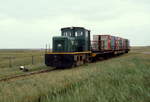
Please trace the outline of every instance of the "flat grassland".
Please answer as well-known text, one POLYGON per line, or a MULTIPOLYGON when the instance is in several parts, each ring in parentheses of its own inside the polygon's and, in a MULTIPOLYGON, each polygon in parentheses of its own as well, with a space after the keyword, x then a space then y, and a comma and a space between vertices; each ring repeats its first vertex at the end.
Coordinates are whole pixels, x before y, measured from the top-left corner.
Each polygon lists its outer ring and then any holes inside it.
POLYGON ((47 67, 44 65, 44 50, 23 50, 12 49, 10 50, 0 50, 0 78, 3 78, 8 77, 14 75, 22 74, 23 72, 19 70, 19 66, 23 66, 22 65, 26 67, 31 71, 29 72, 45 68, 47 67))
MULTIPOLYGON (((15 79, 5 82, 0 82, 0 102, 150 102, 150 47, 133 47, 130 53, 103 61, 98 61, 100 62, 86 64, 82 66, 70 69, 62 69, 53 71, 48 73, 44 73, 36 75, 15 79)), ((16 67, 10 68, 0 68, 0 76, 4 72, 3 78, 7 72, 5 69, 7 69, 10 75, 12 70, 17 70, 13 74, 19 73, 16 67)), ((39 64, 32 65, 28 65, 37 70, 44 68, 49 68, 42 65, 42 62, 39 62, 39 64)), ((34 53, 40 54, 42 53, 38 51, 34 53)), ((31 52, 26 51, 30 54, 31 52)))

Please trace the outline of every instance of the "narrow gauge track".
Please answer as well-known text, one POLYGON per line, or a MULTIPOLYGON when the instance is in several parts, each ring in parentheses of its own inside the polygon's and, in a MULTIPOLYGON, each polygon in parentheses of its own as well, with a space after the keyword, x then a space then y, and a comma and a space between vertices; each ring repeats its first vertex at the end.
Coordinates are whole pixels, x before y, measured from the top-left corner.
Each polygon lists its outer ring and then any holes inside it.
POLYGON ((42 73, 45 73, 50 72, 56 70, 54 69, 46 69, 48 70, 43 70, 31 72, 19 75, 16 75, 5 78, 0 79, 0 82, 5 81, 9 81, 9 80, 23 77, 34 75, 42 73))

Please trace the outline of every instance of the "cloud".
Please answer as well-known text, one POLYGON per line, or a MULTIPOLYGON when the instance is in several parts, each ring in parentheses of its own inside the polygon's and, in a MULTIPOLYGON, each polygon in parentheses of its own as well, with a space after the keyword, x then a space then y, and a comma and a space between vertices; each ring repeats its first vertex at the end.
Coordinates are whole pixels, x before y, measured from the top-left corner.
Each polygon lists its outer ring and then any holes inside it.
POLYGON ((149 12, 150 8, 149 4, 149 0, 138 1, 134 0, 125 0, 127 1, 119 0, 94 0, 90 1, 84 0, 57 0, 53 1, 47 0, 23 0, 25 1, 15 0, 12 1, 8 0, 0 1, 0 39, 2 43, 0 44, 0 48, 10 47, 13 48, 19 47, 20 48, 39 48, 43 47, 47 43, 52 42, 52 37, 60 35, 60 28, 68 26, 82 26, 91 30, 92 35, 95 34, 99 34, 106 33, 127 38, 131 40, 131 45, 150 45, 150 29, 148 28, 150 25, 150 14, 149 12))

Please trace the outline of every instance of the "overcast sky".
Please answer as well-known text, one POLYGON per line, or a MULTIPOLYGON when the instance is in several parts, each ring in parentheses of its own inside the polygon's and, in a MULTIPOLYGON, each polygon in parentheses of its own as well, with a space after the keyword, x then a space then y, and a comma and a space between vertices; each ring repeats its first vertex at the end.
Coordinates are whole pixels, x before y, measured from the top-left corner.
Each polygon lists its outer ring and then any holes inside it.
POLYGON ((87 28, 91 30, 91 35, 98 34, 110 34, 116 36, 124 37, 129 39, 132 45, 136 46, 143 45, 150 45, 150 0, 0 0, 0 48, 44 48, 46 43, 52 43, 52 36, 60 36, 60 28, 68 26, 81 26, 87 28))

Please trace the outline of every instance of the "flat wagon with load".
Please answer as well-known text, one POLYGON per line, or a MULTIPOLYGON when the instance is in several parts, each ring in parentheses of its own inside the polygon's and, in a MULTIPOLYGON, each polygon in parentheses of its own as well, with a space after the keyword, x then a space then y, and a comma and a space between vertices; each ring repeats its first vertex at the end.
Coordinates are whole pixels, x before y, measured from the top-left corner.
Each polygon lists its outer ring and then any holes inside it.
POLYGON ((88 30, 82 27, 69 27, 65 28, 62 28, 61 31, 61 36, 59 36, 53 37, 53 47, 51 52, 47 51, 45 55, 45 64, 48 66, 50 66, 58 68, 69 68, 69 67, 82 65, 82 64, 94 61, 102 57, 109 57, 115 55, 123 54, 124 53, 128 53, 129 49, 129 41, 128 39, 124 39, 122 38, 109 35, 93 35, 93 39, 91 42, 90 35, 90 30, 88 30))

